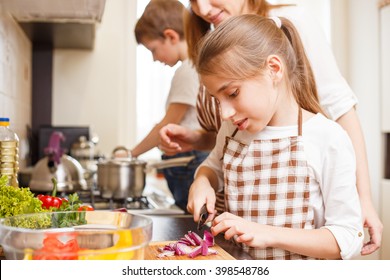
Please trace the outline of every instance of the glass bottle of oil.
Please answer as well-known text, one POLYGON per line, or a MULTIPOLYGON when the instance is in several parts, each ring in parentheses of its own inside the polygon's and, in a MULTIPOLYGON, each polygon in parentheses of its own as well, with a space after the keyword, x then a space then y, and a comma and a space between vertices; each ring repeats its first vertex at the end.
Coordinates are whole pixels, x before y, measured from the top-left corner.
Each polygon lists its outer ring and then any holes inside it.
POLYGON ((0 118, 0 176, 4 175, 8 176, 9 180, 8 184, 18 188, 18 181, 19 159, 19 139, 16 133, 12 131, 9 127, 10 122, 9 118, 0 118))

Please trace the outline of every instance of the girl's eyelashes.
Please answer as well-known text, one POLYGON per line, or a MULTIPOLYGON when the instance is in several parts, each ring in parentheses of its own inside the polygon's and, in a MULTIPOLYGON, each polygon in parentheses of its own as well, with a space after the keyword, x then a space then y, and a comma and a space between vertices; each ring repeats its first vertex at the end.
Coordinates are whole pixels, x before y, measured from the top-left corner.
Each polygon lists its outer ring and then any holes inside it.
POLYGON ((234 98, 234 97, 238 96, 239 92, 239 91, 237 88, 234 92, 228 95, 230 98, 234 98))

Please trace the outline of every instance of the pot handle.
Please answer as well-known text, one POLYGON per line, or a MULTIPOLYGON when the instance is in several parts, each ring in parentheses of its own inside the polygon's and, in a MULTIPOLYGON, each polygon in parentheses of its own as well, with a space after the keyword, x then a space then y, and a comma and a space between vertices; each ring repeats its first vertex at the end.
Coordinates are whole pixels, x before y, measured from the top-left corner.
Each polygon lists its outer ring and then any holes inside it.
POLYGON ((112 152, 112 158, 113 158, 117 157, 115 156, 116 152, 121 151, 125 151, 127 156, 127 157, 131 159, 132 158, 131 151, 126 148, 125 146, 117 146, 112 152))
POLYGON ((153 168, 162 169, 181 166, 186 166, 196 157, 194 156, 189 156, 185 157, 182 157, 164 160, 159 161, 154 163, 147 164, 146 171, 147 172, 151 170, 153 168))

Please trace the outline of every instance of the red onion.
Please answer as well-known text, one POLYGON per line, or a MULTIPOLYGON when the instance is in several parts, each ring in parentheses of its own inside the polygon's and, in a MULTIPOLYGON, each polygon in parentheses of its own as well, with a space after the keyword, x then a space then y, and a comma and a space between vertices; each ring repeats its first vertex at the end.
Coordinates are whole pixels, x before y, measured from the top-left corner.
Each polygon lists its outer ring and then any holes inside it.
POLYGON ((208 248, 214 246, 215 243, 213 235, 209 231, 205 230, 204 233, 203 240, 199 235, 194 232, 190 231, 181 238, 175 243, 170 243, 161 248, 158 249, 160 253, 157 256, 160 258, 168 256, 181 255, 186 255, 191 258, 201 255, 205 256, 213 254, 217 254, 216 249, 208 248))

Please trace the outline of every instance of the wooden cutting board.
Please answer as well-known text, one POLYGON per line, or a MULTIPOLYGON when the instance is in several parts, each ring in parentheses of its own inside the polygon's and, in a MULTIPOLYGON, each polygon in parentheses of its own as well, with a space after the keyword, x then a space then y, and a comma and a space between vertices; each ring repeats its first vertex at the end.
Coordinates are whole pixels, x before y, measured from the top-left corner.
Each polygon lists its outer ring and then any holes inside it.
POLYGON ((158 249, 170 243, 174 243, 176 241, 160 241, 156 242, 150 242, 149 245, 145 251, 145 260, 235 260, 235 258, 228 253, 218 245, 216 244, 212 247, 210 247, 218 252, 216 255, 212 255, 204 256, 200 255, 194 258, 191 258, 185 255, 179 256, 169 256, 161 258, 156 257, 160 253, 158 249))

